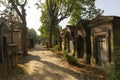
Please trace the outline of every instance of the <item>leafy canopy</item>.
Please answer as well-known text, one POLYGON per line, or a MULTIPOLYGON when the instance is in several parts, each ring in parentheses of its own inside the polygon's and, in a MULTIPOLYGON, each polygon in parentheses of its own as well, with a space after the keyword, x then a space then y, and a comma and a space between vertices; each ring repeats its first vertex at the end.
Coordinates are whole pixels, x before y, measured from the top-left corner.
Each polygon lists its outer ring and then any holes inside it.
POLYGON ((95 4, 95 0, 76 0, 74 3, 73 11, 72 12, 70 17, 69 24, 74 25, 76 25, 78 22, 79 21, 82 19, 92 20, 94 18, 101 13, 101 10, 100 9, 96 9, 95 4))

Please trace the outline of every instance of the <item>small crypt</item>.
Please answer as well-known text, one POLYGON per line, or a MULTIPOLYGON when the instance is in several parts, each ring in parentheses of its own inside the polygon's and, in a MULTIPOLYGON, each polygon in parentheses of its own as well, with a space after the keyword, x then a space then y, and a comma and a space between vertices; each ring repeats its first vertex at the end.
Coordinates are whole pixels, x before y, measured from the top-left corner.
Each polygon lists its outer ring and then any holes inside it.
POLYGON ((120 47, 120 39, 119 35, 120 31, 120 17, 112 16, 100 16, 98 17, 92 21, 89 25, 91 28, 91 46, 92 46, 91 48, 92 52, 91 63, 96 65, 100 65, 100 66, 104 65, 108 63, 111 63, 113 61, 112 58, 112 57, 114 53, 115 47, 120 47))

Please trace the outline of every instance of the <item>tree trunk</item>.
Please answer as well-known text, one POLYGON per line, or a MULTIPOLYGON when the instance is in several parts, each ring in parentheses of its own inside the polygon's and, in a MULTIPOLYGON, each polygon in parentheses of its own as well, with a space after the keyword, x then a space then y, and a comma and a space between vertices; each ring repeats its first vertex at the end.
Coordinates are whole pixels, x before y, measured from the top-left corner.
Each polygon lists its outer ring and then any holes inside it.
POLYGON ((51 24, 49 32, 49 48, 52 48, 52 43, 53 37, 52 39, 53 34, 52 36, 53 32, 53 28, 52 24, 51 24))
POLYGON ((28 51, 28 47, 27 40, 28 40, 27 37, 27 27, 24 27, 22 31, 22 47, 24 57, 25 56, 28 54, 27 49, 28 51))
POLYGON ((24 56, 28 55, 28 51, 27 53, 28 49, 28 42, 27 44, 28 40, 28 36, 27 33, 28 35, 28 30, 26 26, 27 25, 26 20, 26 16, 23 16, 22 20, 23 22, 22 35, 22 46, 23 54, 24 56))
POLYGON ((20 4, 18 0, 14 1, 15 0, 10 0, 10 2, 16 11, 17 13, 20 17, 22 21, 22 48, 24 57, 26 55, 27 55, 28 46, 27 41, 27 36, 28 38, 27 33, 27 28, 26 17, 26 13, 25 6, 27 2, 27 0, 25 0, 23 4, 20 4), (20 9, 16 6, 19 6, 21 10, 18 10, 20 9))
POLYGON ((26 11, 24 7, 25 6, 20 7, 22 8, 22 14, 24 15, 21 15, 21 18, 23 26, 21 27, 23 27, 22 30, 22 44, 23 56, 27 56, 28 54, 28 32, 26 18, 26 11))

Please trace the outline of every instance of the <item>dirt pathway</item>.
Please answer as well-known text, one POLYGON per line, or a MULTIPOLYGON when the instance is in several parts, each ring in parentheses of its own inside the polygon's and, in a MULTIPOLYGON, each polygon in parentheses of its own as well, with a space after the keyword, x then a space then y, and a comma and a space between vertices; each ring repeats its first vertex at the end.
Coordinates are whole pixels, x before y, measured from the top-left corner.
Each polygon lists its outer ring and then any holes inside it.
POLYGON ((76 71, 70 69, 70 68, 69 64, 68 64, 60 58, 55 56, 54 53, 53 53, 50 51, 37 45, 34 49, 29 50, 29 55, 26 57, 20 57, 19 59, 19 63, 17 67, 10 73, 12 74, 7 76, 10 78, 6 80, 97 80, 96 78, 92 77, 93 78, 89 77, 86 77, 86 75, 81 74, 76 71))

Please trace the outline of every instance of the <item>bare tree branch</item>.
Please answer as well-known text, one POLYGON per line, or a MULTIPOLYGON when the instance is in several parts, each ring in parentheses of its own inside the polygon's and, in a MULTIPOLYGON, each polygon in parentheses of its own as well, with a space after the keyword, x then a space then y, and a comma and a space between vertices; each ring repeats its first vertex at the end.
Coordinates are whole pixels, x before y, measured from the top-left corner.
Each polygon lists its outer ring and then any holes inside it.
POLYGON ((25 2, 21 5, 25 6, 27 2, 27 0, 25 0, 25 2))
POLYGON ((22 15, 17 6, 14 2, 14 0, 10 0, 11 3, 14 8, 22 20, 22 15))
POLYGON ((25 6, 27 2, 27 0, 25 0, 23 4, 20 4, 19 0, 16 0, 16 4, 19 6, 25 6))

